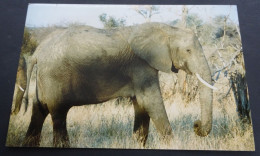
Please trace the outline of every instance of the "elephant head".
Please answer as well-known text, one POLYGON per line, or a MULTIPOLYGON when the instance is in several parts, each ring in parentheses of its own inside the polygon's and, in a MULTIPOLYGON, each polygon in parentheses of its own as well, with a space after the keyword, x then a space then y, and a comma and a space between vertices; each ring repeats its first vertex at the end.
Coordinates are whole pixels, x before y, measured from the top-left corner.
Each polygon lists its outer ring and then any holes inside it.
POLYGON ((199 83, 199 90, 201 109, 201 120, 196 121, 194 125, 194 130, 197 135, 201 136, 205 136, 209 134, 211 130, 212 126, 212 89, 215 89, 212 85, 211 72, 206 59, 202 48, 197 37, 193 32, 189 30, 172 27, 164 24, 155 23, 153 24, 145 24, 139 27, 132 35, 129 39, 130 44, 133 52, 144 60, 152 67, 160 71, 168 73, 172 72, 176 72, 180 69, 184 71, 189 74, 195 74, 199 79, 201 83, 199 83))

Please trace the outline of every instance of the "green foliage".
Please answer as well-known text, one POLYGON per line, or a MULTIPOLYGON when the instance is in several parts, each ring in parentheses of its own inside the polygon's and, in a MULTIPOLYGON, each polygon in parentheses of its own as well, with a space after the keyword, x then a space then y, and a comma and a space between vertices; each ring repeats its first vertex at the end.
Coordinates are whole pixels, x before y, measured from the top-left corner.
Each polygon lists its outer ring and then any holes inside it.
MULTIPOLYGON (((237 38, 239 38, 238 33, 236 29, 236 25, 228 20, 227 21, 228 17, 223 15, 219 15, 215 17, 210 21, 205 21, 205 22, 196 14, 190 14, 188 13, 186 20, 187 28, 192 29, 196 34, 199 38, 202 45, 210 45, 215 44, 221 41, 224 35, 224 30, 225 32, 225 38, 229 44, 236 44, 232 42, 236 42, 237 38)), ((169 23, 170 25, 178 27, 181 27, 181 22, 183 22, 179 19, 177 19, 170 22, 169 23)))
POLYGON ((174 26, 178 26, 178 24, 182 21, 179 19, 175 19, 177 20, 172 20, 174 21, 169 22, 169 25, 174 26))
POLYGON ((190 28, 194 27, 198 28, 202 26, 203 22, 203 20, 196 14, 188 14, 188 16, 186 18, 187 27, 190 28))
POLYGON ((226 16, 222 15, 219 15, 213 18, 213 23, 216 25, 223 25, 226 19, 226 16))
POLYGON ((153 15, 158 14, 159 14, 159 7, 152 5, 151 6, 147 5, 149 6, 140 7, 136 7, 135 10, 137 13, 141 15, 145 18, 146 22, 151 22, 151 19, 153 15))
POLYGON ((151 16, 151 12, 153 12, 153 14, 158 14, 159 12, 159 7, 152 5, 152 6, 144 8, 139 10, 142 14, 146 16, 146 17, 151 16))
POLYGON ((32 36, 27 28, 25 28, 24 33, 22 46, 21 51, 21 55, 32 55, 36 49, 38 45, 37 41, 36 40, 32 38, 32 36))
POLYGON ((104 13, 100 15, 99 18, 102 23, 103 23, 104 27, 104 28, 109 29, 117 27, 121 27, 125 26, 125 24, 126 20, 122 18, 117 19, 112 16, 110 16, 108 17, 106 13, 104 13))
POLYGON ((213 45, 211 44, 215 43, 215 36, 216 28, 210 23, 207 23, 203 24, 200 28, 199 33, 198 31, 198 36, 200 39, 201 44, 204 45, 213 45))

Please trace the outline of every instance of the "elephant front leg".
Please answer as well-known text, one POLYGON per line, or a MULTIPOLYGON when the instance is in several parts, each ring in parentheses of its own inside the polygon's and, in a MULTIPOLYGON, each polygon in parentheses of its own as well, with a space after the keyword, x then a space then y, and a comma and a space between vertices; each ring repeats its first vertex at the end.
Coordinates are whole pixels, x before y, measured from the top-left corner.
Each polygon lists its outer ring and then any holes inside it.
POLYGON ((162 146, 163 148, 165 144, 166 147, 172 147, 173 145, 173 134, 171 126, 166 113, 164 105, 162 100, 153 99, 156 97, 150 96, 152 97, 147 97, 147 98, 144 103, 146 103, 144 107, 145 109, 148 113, 154 124, 156 129, 159 133, 159 137, 161 142, 163 146, 162 146))
POLYGON ((170 123, 168 119, 161 94, 159 85, 159 81, 157 75, 148 75, 147 73, 148 78, 140 79, 140 77, 135 79, 135 84, 134 89, 135 87, 135 93, 138 105, 145 110, 149 116, 152 120, 156 128, 160 135, 160 138, 163 142, 165 144, 169 147, 173 146, 172 145, 173 139, 172 127, 171 129, 170 123))
POLYGON ((147 139, 148 135, 149 126, 150 118, 148 114, 143 108, 138 105, 136 98, 134 98, 132 99, 134 106, 135 115, 134 126, 134 131, 133 129, 134 136, 137 140, 141 146, 142 147, 144 147, 147 139))

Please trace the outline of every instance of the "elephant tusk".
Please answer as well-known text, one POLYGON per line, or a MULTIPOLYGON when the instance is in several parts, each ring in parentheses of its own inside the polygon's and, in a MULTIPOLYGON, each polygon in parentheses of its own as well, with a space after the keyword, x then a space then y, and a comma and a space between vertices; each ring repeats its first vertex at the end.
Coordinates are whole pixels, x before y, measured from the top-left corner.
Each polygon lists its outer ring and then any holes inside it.
POLYGON ((202 83, 208 87, 214 90, 217 90, 217 88, 211 85, 201 78, 199 74, 195 73, 197 74, 195 74, 197 77, 201 82, 202 83))
POLYGON ((19 89, 24 92, 24 89, 19 85, 18 84, 19 89))

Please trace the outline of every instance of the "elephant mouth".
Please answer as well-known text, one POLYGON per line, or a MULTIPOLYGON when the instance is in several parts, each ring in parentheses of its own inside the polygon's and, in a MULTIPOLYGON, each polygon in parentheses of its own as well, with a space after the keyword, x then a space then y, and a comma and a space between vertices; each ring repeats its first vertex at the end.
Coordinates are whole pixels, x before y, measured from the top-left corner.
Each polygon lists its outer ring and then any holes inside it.
POLYGON ((208 83, 203 79, 201 78, 199 74, 195 73, 197 74, 195 74, 199 81, 205 85, 206 86, 214 90, 217 90, 217 88, 213 86, 208 83))
POLYGON ((177 69, 174 65, 172 61, 172 64, 171 71, 175 73, 178 73, 179 69, 177 69))

